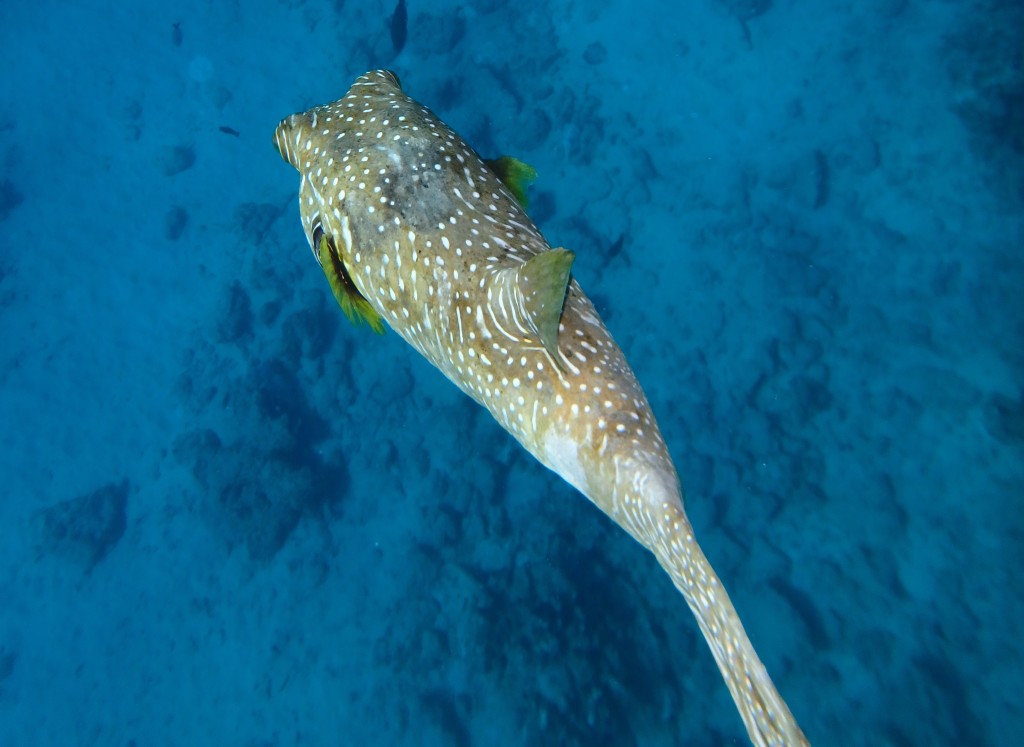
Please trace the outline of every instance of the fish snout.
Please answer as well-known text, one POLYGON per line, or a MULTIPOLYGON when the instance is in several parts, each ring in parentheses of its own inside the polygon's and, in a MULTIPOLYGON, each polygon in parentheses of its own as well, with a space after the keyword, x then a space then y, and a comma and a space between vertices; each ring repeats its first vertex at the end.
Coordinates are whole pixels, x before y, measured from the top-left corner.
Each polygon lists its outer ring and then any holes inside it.
POLYGON ((275 145, 283 159, 299 170, 299 165, 297 153, 303 137, 302 121, 303 117, 299 114, 293 114, 281 121, 275 131, 273 139, 275 145))

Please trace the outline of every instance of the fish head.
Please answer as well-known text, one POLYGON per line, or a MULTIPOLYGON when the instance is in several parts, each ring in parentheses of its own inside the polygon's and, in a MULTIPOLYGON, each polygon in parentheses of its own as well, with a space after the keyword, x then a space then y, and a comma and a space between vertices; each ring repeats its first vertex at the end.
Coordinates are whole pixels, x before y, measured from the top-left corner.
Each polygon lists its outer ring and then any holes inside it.
POLYGON ((301 222, 310 247, 345 314, 355 323, 364 321, 380 334, 384 329, 383 319, 353 280, 353 271, 361 253, 353 246, 361 246, 363 260, 401 223, 396 217, 387 218, 386 207, 395 208, 397 198, 395 186, 403 183, 392 173, 403 161, 387 144, 385 136, 392 119, 406 118, 395 111, 412 103, 403 93, 397 74, 381 69, 361 76, 343 99, 289 116, 280 122, 274 133, 274 142, 281 156, 300 172, 299 202, 301 222))
POLYGON ((345 313, 355 304, 359 315, 381 330, 380 318, 407 326, 432 322, 423 318, 423 299, 432 297, 441 307, 431 312, 442 316, 464 290, 459 285, 479 284, 486 273, 500 263, 520 264, 548 247, 499 173, 513 183, 523 181, 523 165, 508 158, 491 167, 430 110, 407 96, 394 72, 377 70, 359 76, 342 99, 286 118, 277 127, 273 140, 282 157, 300 172, 299 206, 302 224, 312 250, 345 313))
POLYGON ((274 142, 282 157, 300 172, 300 212, 304 230, 315 257, 322 264, 318 244, 321 233, 350 250, 354 232, 371 228, 378 234, 357 242, 366 247, 389 244, 390 233, 435 230, 437 217, 450 214, 453 189, 457 192, 456 173, 451 166, 479 158, 450 130, 428 110, 405 95, 395 72, 377 69, 359 77, 343 99, 284 118, 275 131, 274 142))

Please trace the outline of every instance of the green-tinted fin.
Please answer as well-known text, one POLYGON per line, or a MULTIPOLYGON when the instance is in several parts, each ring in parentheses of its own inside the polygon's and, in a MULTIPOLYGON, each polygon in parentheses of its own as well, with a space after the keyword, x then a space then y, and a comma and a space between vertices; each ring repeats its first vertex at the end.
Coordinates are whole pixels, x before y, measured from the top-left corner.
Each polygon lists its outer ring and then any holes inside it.
POLYGON ((519 286, 524 298, 526 311, 534 325, 546 350, 557 360, 557 342, 560 320, 570 276, 570 269, 575 257, 574 253, 563 248, 558 248, 537 255, 528 260, 519 270, 519 286))
POLYGON ((365 322, 378 334, 383 334, 385 330, 383 319, 370 305, 354 285, 332 243, 324 233, 319 239, 318 252, 320 262, 334 295, 342 310, 351 322, 358 326, 360 322, 365 322))
POLYGON ((527 164, 511 156, 503 156, 496 159, 484 161, 491 170, 505 185, 524 209, 528 208, 528 199, 526 193, 527 186, 535 180, 537 176, 536 170, 527 164))

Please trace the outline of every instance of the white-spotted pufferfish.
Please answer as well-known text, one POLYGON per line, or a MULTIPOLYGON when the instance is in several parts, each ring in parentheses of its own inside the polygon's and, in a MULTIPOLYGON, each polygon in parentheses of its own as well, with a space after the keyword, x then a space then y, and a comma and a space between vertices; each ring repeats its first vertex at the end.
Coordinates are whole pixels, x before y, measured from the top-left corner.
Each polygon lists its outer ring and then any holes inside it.
POLYGON ((308 241, 340 304, 350 317, 364 319, 380 332, 385 322, 475 401, 484 406, 529 452, 581 492, 655 555, 691 608, 755 745, 804 745, 808 742, 762 665, 719 578, 698 545, 683 508, 680 482, 648 402, 630 367, 590 301, 570 274, 573 252, 551 248, 521 207, 523 182, 533 176, 528 166, 509 158, 487 163, 429 110, 405 95, 394 73, 376 70, 359 77, 343 99, 282 120, 273 137, 282 157, 300 172, 300 214, 308 241))

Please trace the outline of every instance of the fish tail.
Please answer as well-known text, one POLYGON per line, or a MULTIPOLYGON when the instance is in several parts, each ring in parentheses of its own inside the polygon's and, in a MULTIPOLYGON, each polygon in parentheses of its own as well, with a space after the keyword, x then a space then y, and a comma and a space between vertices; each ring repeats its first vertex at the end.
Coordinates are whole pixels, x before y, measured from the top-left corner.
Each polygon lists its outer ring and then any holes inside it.
POLYGON ((669 574, 674 584, 682 593, 695 616, 743 720, 751 740, 756 747, 809 745, 808 741, 774 685, 751 643, 722 583, 694 538, 692 528, 678 500, 672 499, 657 507, 658 519, 644 542, 654 553, 659 563, 669 574))

